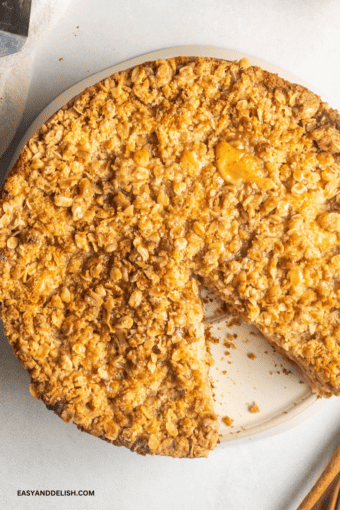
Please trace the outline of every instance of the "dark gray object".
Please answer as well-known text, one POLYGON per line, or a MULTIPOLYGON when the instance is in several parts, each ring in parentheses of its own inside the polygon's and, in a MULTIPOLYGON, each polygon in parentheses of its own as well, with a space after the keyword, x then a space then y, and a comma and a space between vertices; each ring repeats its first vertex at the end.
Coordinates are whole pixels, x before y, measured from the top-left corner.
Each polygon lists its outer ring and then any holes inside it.
POLYGON ((32 0, 0 0, 0 57, 16 53, 22 50, 26 43, 28 38, 29 25, 31 6, 32 0))

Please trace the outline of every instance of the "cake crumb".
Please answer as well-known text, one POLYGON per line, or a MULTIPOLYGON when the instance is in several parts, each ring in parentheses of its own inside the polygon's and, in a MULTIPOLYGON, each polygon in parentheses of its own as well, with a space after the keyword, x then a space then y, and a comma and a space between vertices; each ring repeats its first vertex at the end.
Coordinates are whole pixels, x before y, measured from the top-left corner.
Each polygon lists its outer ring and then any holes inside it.
POLYGON ((239 318, 233 317, 227 322, 227 326, 229 327, 233 327, 234 325, 239 326, 243 323, 242 322, 239 318))
POLYGON ((260 412, 260 409, 257 403, 255 402, 252 404, 246 404, 248 405, 248 409, 250 413, 254 414, 260 412))
POLYGON ((61 57, 60 59, 59 57, 59 61, 63 61, 65 59, 61 57))
POLYGON ((229 340, 225 340, 224 343, 224 345, 228 348, 236 349, 235 343, 234 345, 233 343, 228 341, 229 340))
POLYGON ((232 424, 234 421, 234 420, 230 418, 230 417, 226 415, 227 416, 222 417, 222 421, 224 422, 226 426, 232 426, 232 424))
POLYGON ((219 343, 219 339, 212 334, 211 329, 212 326, 210 324, 209 326, 205 326, 205 336, 206 342, 211 342, 209 343, 217 344, 219 343))
POLYGON ((257 357, 256 356, 255 354, 251 352, 252 353, 248 353, 247 355, 249 359, 253 360, 257 357))

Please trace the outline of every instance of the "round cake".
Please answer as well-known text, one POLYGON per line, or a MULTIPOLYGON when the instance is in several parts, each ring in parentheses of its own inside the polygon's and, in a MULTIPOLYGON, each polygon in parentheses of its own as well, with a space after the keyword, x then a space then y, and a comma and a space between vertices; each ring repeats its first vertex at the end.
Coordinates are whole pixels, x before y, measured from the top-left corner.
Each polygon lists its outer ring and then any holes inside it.
POLYGON ((31 393, 68 422, 115 445, 123 445, 136 452, 184 457, 207 456, 218 441, 218 417, 215 412, 209 376, 210 357, 205 346, 203 310, 199 292, 201 282, 218 293, 232 313, 258 327, 268 341, 300 366, 314 392, 324 397, 340 394, 340 116, 310 90, 250 65, 246 59, 234 63, 210 58, 180 57, 148 63, 116 74, 83 92, 60 110, 28 141, 0 191, 0 314, 14 352, 31 376, 31 393))

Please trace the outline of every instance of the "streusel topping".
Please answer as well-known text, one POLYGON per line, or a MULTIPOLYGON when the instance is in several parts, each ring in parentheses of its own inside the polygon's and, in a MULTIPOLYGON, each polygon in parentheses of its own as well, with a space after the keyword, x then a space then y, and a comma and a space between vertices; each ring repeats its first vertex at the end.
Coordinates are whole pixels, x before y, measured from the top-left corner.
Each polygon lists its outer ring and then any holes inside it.
POLYGON ((209 356, 204 345, 203 316, 197 276, 218 292, 240 317, 257 325, 271 342, 300 364, 315 390, 321 395, 340 394, 339 312, 340 230, 339 116, 309 90, 289 83, 244 61, 234 63, 204 58, 179 58, 146 64, 112 76, 81 94, 57 113, 27 143, 3 187, 0 197, 0 302, 5 331, 19 359, 32 375, 31 392, 68 421, 114 444, 123 444, 140 453, 156 453, 177 456, 206 456, 216 443, 218 426, 208 379, 209 356))

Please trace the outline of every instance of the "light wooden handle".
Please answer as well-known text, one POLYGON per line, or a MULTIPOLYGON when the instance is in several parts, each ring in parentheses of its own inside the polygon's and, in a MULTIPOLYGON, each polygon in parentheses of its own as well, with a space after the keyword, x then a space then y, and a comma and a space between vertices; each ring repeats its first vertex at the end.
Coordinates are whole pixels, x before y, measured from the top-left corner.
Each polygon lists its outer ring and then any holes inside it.
POLYGON ((330 503, 328 509, 329 510, 336 510, 336 508, 340 508, 338 506, 336 507, 339 494, 340 486, 340 478, 338 478, 336 485, 330 498, 330 503))
POLYGON ((306 497, 304 499, 297 509, 298 510, 311 510, 313 506, 317 503, 321 496, 326 490, 334 479, 336 475, 340 472, 340 445, 335 452, 321 475, 306 497))

